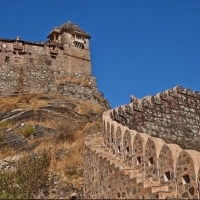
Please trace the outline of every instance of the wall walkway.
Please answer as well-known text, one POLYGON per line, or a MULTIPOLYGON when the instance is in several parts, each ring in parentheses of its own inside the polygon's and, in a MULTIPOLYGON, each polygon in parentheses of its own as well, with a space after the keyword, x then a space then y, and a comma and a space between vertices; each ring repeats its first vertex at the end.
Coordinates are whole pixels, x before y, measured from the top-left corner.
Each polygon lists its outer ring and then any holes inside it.
POLYGON ((133 98, 131 104, 107 111, 103 115, 103 131, 86 137, 85 142, 84 181, 84 198, 100 199, 104 198, 113 199, 127 198, 128 199, 151 199, 182 198, 199 199, 200 172, 200 152, 193 150, 200 148, 193 146, 193 149, 182 149, 178 144, 173 144, 183 140, 175 140, 174 143, 168 143, 168 138, 179 135, 185 141, 184 145, 189 148, 191 144, 198 144, 199 130, 199 113, 200 105, 199 103, 200 97, 199 93, 177 86, 173 89, 157 95, 140 100, 133 98), (189 129, 175 129, 179 123, 183 126, 189 129), (156 125, 158 127, 155 136, 153 132, 156 125), (172 126, 175 122, 176 126, 172 126), (192 137, 189 136, 193 133, 192 137))

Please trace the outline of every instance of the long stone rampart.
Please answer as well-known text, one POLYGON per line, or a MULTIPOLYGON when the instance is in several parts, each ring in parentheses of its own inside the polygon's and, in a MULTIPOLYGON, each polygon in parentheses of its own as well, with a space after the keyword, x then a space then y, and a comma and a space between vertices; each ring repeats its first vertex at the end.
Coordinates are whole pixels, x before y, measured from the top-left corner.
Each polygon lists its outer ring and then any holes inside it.
POLYGON ((114 109, 110 111, 110 115, 112 119, 125 126, 129 127, 130 129, 149 134, 149 135, 157 137, 164 139, 167 143, 175 143, 179 144, 183 148, 188 149, 192 149, 200 151, 200 92, 193 92, 189 89, 184 89, 180 86, 176 86, 175 88, 167 90, 156 95, 152 96, 148 96, 142 99, 137 99, 133 97, 130 104, 124 105, 114 109))
MULTIPOLYGON (((170 124, 170 120, 172 119, 173 113, 179 113, 185 121, 186 125, 192 129, 192 125, 196 126, 198 120, 199 92, 194 93, 189 90, 184 90, 179 86, 172 89, 152 97, 147 97, 141 100, 132 97, 132 103, 115 109, 104 112, 103 117, 103 129, 102 133, 98 133, 87 136, 85 140, 84 181, 84 198, 89 199, 141 199, 158 199, 181 198, 198 199, 200 196, 199 192, 200 178, 200 152, 189 149, 182 149, 179 144, 170 143, 164 138, 153 137, 150 132, 138 131, 145 127, 147 109, 152 117, 157 117, 148 122, 155 122, 159 114, 159 120, 170 124), (164 95, 167 103, 161 102, 161 99, 157 98, 164 95), (163 105, 170 109, 164 113, 165 109, 161 111, 163 105), (188 123, 190 118, 196 120, 194 124, 188 123), (129 121, 128 113, 131 113, 133 121, 129 121), (152 99, 159 99, 159 101, 152 103, 152 99), (138 113, 140 113, 140 122, 138 119, 138 113), (174 106, 174 98, 176 98, 176 103, 174 106), (134 125, 135 131, 130 124, 134 125), (171 96, 172 92, 174 96, 171 96)), ((162 125, 159 130, 163 136, 166 129, 161 129, 162 125)), ((172 134, 176 135, 176 131, 172 134)), ((179 118, 176 119, 179 123, 179 118)))
POLYGON ((200 153, 194 150, 182 150, 181 147, 175 144, 167 144, 161 139, 150 136, 144 133, 139 133, 124 127, 121 125, 107 122, 105 129, 108 138, 113 141, 113 145, 110 145, 109 142, 104 143, 103 136, 101 133, 90 135, 85 139, 85 150, 84 173, 85 184, 84 187, 84 198, 99 199, 105 198, 112 199, 124 198, 133 199, 138 199, 142 198, 149 199, 178 198, 190 198, 195 199, 199 198, 198 188, 200 175, 200 153), (115 127, 115 131, 111 134, 112 127, 115 127), (121 142, 118 141, 120 137, 121 142))

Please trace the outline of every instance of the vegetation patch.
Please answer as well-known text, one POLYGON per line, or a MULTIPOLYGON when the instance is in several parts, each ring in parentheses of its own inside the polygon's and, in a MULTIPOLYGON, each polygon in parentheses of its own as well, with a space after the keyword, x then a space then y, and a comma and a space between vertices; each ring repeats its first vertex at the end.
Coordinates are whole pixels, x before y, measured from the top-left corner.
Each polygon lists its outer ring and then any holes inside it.
POLYGON ((57 129, 58 133, 56 137, 56 142, 64 142, 64 141, 69 143, 73 143, 76 139, 75 134, 77 130, 81 128, 80 126, 75 126, 75 123, 73 126, 72 123, 70 124, 61 124, 57 126, 57 129))
POLYGON ((23 127, 19 129, 19 132, 25 137, 29 137, 35 133, 35 131, 36 131, 34 126, 33 125, 29 125, 27 126, 23 126, 23 127))
POLYGON ((16 171, 1 171, 0 176, 0 199, 18 199, 33 198, 36 196, 33 196, 39 192, 39 191, 43 191, 48 189, 49 177, 49 173, 48 169, 50 165, 51 160, 51 156, 48 152, 44 150, 43 152, 29 154, 29 155, 22 158, 21 159, 17 165, 16 163, 16 171))
MULTIPOLYGON (((16 168, 16 171, 0 171, 0 199, 13 199, 44 198, 49 198, 53 199, 62 197, 67 199, 71 193, 75 191, 80 194, 82 193, 83 179, 83 161, 84 139, 87 134, 91 134, 100 131, 102 126, 101 119, 101 115, 106 108, 100 106, 94 102, 88 101, 78 100, 74 98, 63 97, 62 95, 36 94, 32 95, 24 94, 19 94, 21 95, 9 96, 0 98, 0 115, 15 109, 21 109, 23 111, 34 109, 48 109, 47 104, 52 105, 58 109, 50 110, 49 115, 51 117, 46 118, 36 112, 34 113, 33 118, 22 119, 13 120, 12 123, 8 121, 0 122, 0 144, 2 144, 0 151, 0 158, 1 160, 17 154, 19 150, 24 155, 16 166, 11 165, 16 168), (27 151, 27 148, 15 150, 10 146, 3 146, 8 136, 14 132, 22 135, 26 138, 19 137, 23 139, 28 139, 31 137, 31 140, 27 140, 27 144, 34 145, 34 149, 27 151), (46 130, 35 128, 35 124, 55 130, 53 133, 48 133, 46 130), (31 136, 37 132, 39 134, 32 138, 31 136), (44 148, 46 153, 31 153, 34 152, 44 152, 44 148), (7 131, 6 129, 11 127, 13 130, 7 131)), ((71 82, 76 82, 76 79, 71 79, 71 82)), ((18 136, 14 139, 18 140, 18 136)))
POLYGON ((10 128, 12 124, 11 123, 10 121, 6 120, 5 121, 1 121, 0 124, 0 130, 4 129, 5 128, 10 128))

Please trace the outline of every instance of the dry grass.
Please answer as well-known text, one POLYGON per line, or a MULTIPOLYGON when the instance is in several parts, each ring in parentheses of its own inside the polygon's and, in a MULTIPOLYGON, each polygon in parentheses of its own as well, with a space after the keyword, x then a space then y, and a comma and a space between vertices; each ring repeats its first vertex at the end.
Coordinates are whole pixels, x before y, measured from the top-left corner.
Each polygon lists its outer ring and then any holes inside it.
POLYGON ((13 148, 8 147, 6 148, 2 148, 0 151, 0 160, 4 159, 8 157, 16 155, 16 153, 13 149, 13 148))
POLYGON ((46 104, 50 103, 45 100, 40 100, 36 99, 35 101, 30 101, 28 105, 27 103, 27 106, 30 110, 30 108, 33 109, 40 107, 43 107, 48 105, 46 104))
POLYGON ((15 109, 23 107, 23 108, 28 106, 26 105, 29 105, 31 99, 34 99, 35 95, 34 94, 20 95, 22 94, 15 96, 11 96, 1 97, 0 100, 0 107, 1 113, 7 112, 12 110, 15 109), (21 107, 20 105, 21 103, 21 107))
POLYGON ((4 98, 0 98, 0 112, 2 113, 10 111, 17 108, 17 105, 19 101, 19 97, 12 97, 14 98, 6 97, 2 97, 4 98))
MULTIPOLYGON (((54 95, 54 98, 52 99, 48 99, 46 94, 20 94, 19 95, 13 96, 1 97, 0 100, 0 113, 3 113, 8 112, 15 109, 35 109, 37 108, 46 106, 51 102, 55 101, 56 98, 57 100, 61 99, 61 96, 59 95, 54 95)), ((71 98, 72 99, 67 98, 66 100, 73 103, 76 102, 77 107, 76 105, 75 111, 81 114, 86 114, 91 110, 97 113, 101 113, 105 110, 103 108, 93 102, 89 101, 80 101, 80 103, 77 99, 71 98)))
POLYGON ((30 125, 35 125, 36 124, 41 126, 50 128, 55 129, 59 126, 60 126, 61 122, 60 123, 52 119, 47 119, 49 120, 43 120, 39 121, 33 120, 26 121, 26 124, 32 126, 30 125))
POLYGON ((103 108, 96 104, 90 101, 83 101, 75 107, 75 111, 81 114, 88 114, 88 112, 92 112, 91 111, 95 113, 99 113, 99 114, 103 113, 104 110, 105 112, 105 108, 103 108))
MULTIPOLYGON (((93 123, 88 122, 88 123, 80 125, 73 123, 67 124, 63 124, 63 122, 58 122, 53 119, 48 119, 43 121, 30 120, 26 122, 26 127, 31 127, 36 124, 44 127, 48 127, 54 129, 58 131, 58 135, 46 138, 39 140, 38 145, 34 150, 35 152, 39 152, 47 150, 51 157, 49 169, 50 173, 59 174, 62 178, 63 181, 70 181, 75 188, 82 188, 83 178, 82 171, 83 161, 84 139, 87 134, 93 133, 100 130, 101 122, 97 121, 93 123)), ((11 110, 19 108, 24 109, 30 108, 32 109, 45 106, 49 103, 53 101, 59 101, 65 98, 55 94, 54 99, 51 99, 47 96, 49 95, 41 94, 33 95, 23 95, 8 97, 4 97, 0 98, 0 109, 2 113, 7 112, 11 110)), ((106 109, 90 101, 79 101, 76 99, 72 99, 66 98, 67 101, 71 102, 77 106, 73 110, 80 114, 89 115, 93 113, 100 114, 106 109)), ((7 157, 16 155, 16 152, 11 148, 5 148, 0 151, 0 159, 3 159, 7 157)), ((26 130, 28 135, 33 134, 33 129, 27 129, 25 128, 21 130, 26 136, 26 130)), ((79 81, 80 84, 84 84, 81 80, 71 79, 72 82, 79 81)), ((6 123, 1 125, 4 127, 8 127, 10 123, 6 123)), ((37 142, 35 141, 31 141, 32 143, 37 142)))
POLYGON ((75 133, 74 134, 74 138, 73 142, 72 142, 68 140, 56 140, 55 137, 52 138, 45 141, 42 141, 39 146, 36 147, 35 151, 38 151, 42 149, 45 149, 51 152, 51 160, 50 171, 53 172, 59 172, 63 171, 64 172, 67 167, 75 167, 83 165, 83 153, 84 139, 84 135, 80 130, 75 133), (59 156, 57 153, 58 151, 62 151, 64 153, 59 156))
POLYGON ((74 77, 69 76, 67 77, 66 78, 61 80, 62 81, 57 82, 57 84, 60 84, 64 82, 70 83, 74 83, 80 85, 90 88, 92 88, 92 85, 86 80, 74 77))
MULTIPOLYGON (((15 96, 11 96, 1 97, 0 100, 0 113, 3 113, 8 112, 15 109, 33 109, 41 107, 47 106, 48 103, 54 101, 54 99, 48 99, 46 94, 20 94, 15 96)), ((59 99, 61 97, 58 95, 54 95, 56 96, 54 97, 59 99)))
MULTIPOLYGON (((95 123, 87 123, 83 128, 82 126, 82 130, 77 130, 73 132, 74 136, 74 138, 73 142, 66 140, 56 140, 55 137, 49 138, 45 140, 42 140, 40 144, 34 149, 34 152, 40 152, 46 150, 50 155, 50 165, 48 169, 49 173, 52 174, 59 174, 60 177, 62 181, 62 183, 71 183, 73 186, 73 188, 77 188, 79 191, 81 187, 82 189, 83 179, 82 169, 83 163, 84 140, 85 135, 92 131, 89 131, 94 129, 92 128, 98 124, 98 122, 95 123), (60 155, 56 154, 60 151, 64 153, 60 155)), ((2 152, 2 155, 0 152, 0 159, 7 158, 5 157, 17 155, 16 154, 12 149, 4 149, 6 150, 2 152)))
MULTIPOLYGON (((52 119, 49 119, 44 121, 40 121, 30 120, 26 122, 26 127, 21 129, 23 135, 26 134, 30 135, 34 131, 32 127, 33 125, 37 124, 41 126, 48 127, 54 129, 58 131, 58 136, 51 139, 47 141, 43 140, 36 149, 36 151, 43 149, 49 150, 52 154, 51 165, 51 171, 57 171, 62 170, 67 167, 74 166, 81 166, 83 163, 83 152, 85 132, 86 133, 90 131, 87 131, 93 129, 94 123, 87 123, 83 126, 68 125, 61 123, 59 123, 52 119), (62 149, 63 151, 67 153, 66 159, 62 158, 59 162, 54 155, 58 149, 62 149), (29 129, 31 126, 31 130, 27 130, 27 126, 29 129)), ((18 108, 23 108, 27 106, 32 108, 35 107, 47 105, 49 101, 48 99, 45 99, 45 95, 40 94, 36 95, 32 94, 33 95, 22 95, 11 97, 4 97, 0 98, 0 105, 7 105, 6 109, 6 111, 18 108)), ((105 110, 103 108, 92 102, 86 101, 77 102, 76 99, 76 104, 75 111, 81 114, 87 114, 90 112, 101 113, 105 110)), ((1 158, 15 154, 15 152, 11 149, 7 149, 9 150, 1 153, 1 158)), ((5 122, 0 124, 0 128, 6 126, 6 127, 10 126, 10 123, 5 122)), ((67 99, 68 101, 75 102, 74 99, 67 99)), ((96 123, 99 124, 99 122, 96 123)))
POLYGON ((39 146, 34 150, 36 151, 40 151, 44 149, 48 150, 49 153, 50 151, 51 157, 51 162, 49 170, 51 174, 52 173, 58 174, 62 177, 62 181, 66 181, 71 183, 72 184, 74 188, 81 188, 83 183, 83 177, 82 170, 83 162, 84 140, 85 136, 88 132, 89 128, 91 130, 97 124, 93 123, 88 123, 81 129, 83 130, 77 130, 73 133, 75 138, 73 142, 71 142, 67 140, 61 140, 57 141, 54 137, 45 141, 41 142, 39 146), (59 151, 65 152, 59 156, 58 157, 56 153, 59 151))

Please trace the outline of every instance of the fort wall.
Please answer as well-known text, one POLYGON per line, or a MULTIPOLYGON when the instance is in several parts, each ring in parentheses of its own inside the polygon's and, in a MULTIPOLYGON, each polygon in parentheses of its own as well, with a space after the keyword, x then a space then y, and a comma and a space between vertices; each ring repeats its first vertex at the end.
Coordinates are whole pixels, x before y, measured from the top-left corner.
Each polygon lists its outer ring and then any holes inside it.
POLYGON ((16 41, 10 42, 4 40, 0 40, 0 78, 0 84, 1 82, 0 93, 4 94, 9 93, 20 91, 21 92, 28 92, 28 90, 33 90, 31 92, 39 91, 44 92, 56 92, 56 83, 66 79, 68 75, 74 73, 78 73, 87 76, 91 76, 91 66, 88 50, 84 49, 78 49, 75 47, 69 47, 65 50, 58 47, 54 50, 56 54, 51 54, 51 47, 48 43, 40 44, 33 43, 28 45, 25 41, 20 41, 20 49, 15 49, 14 47, 16 41))
POLYGON ((44 42, 31 42, 22 40, 18 35, 15 39, 4 39, 0 38, 0 95, 9 95, 15 93, 56 93, 70 97, 73 97, 84 100, 90 100, 102 105, 107 105, 107 102, 98 90, 95 77, 92 76, 91 71, 90 51, 89 44, 90 36, 79 27, 71 22, 69 22, 53 29, 48 36, 48 41, 44 42))
MULTIPOLYGON (((147 108, 151 109, 151 117, 156 117, 160 116, 159 120, 169 123, 170 118, 176 110, 185 121, 186 125, 192 130, 194 124, 194 131, 198 122, 198 105, 199 93, 184 89, 179 86, 171 90, 167 90, 164 95, 168 100, 166 104, 169 109, 165 109, 161 112, 154 104, 151 100, 155 100, 155 97, 147 97, 141 100, 132 97, 132 103, 115 109, 106 111, 103 115, 103 129, 102 133, 97 133, 92 135, 88 135, 85 140, 84 180, 84 198, 101 199, 103 198, 108 199, 159 199, 182 198, 199 199, 200 161, 200 152, 194 150, 181 148, 180 145, 169 143, 165 140, 165 128, 162 129, 162 122, 159 128, 160 134, 163 138, 154 137, 149 128, 148 134, 139 132, 141 131, 131 129, 127 126, 132 122, 129 121, 130 117, 125 113, 131 113, 134 120, 138 119, 138 110, 141 115, 137 123, 131 124, 142 129, 146 121, 145 115, 147 108), (173 104, 170 91, 176 96, 177 101, 176 107, 169 107, 173 104), (191 117, 193 121, 193 117, 197 120, 195 124, 187 123, 191 117), (183 100, 180 103, 179 99, 186 99, 183 107, 183 100), (190 112, 190 109, 194 109, 195 112, 190 112), (189 105, 196 105, 192 107, 189 105)), ((156 105, 162 106, 161 102, 156 100, 156 105)), ((159 93, 156 97, 160 97, 164 93, 159 93)), ((171 136, 177 134, 175 130, 171 136)), ((152 122, 156 122, 155 118, 152 122)), ((166 135, 169 137, 170 133, 166 135)))
POLYGON ((130 104, 124 105, 114 109, 110 111, 111 118, 119 123, 132 129, 142 133, 146 133, 152 136, 158 137, 163 139, 169 143, 175 143, 179 144, 182 148, 189 149, 194 149, 200 151, 200 145, 199 147, 200 137, 200 92, 194 92, 189 89, 184 89, 180 86, 165 91, 157 94, 158 95, 144 97, 143 99, 138 99, 132 96, 130 104))

